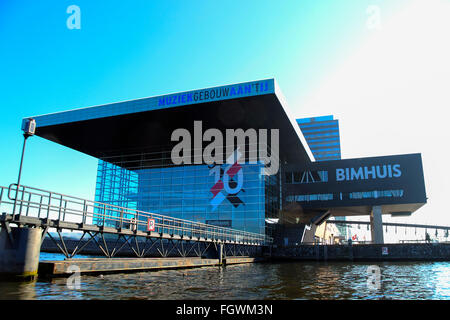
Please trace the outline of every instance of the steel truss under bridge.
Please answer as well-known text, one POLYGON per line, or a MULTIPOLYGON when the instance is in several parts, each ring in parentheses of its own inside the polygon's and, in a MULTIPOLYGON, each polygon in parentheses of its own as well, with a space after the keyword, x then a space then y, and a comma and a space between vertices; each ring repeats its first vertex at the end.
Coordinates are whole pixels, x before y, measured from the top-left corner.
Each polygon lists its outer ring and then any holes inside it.
POLYGON ((160 257, 175 255, 183 257, 192 256, 201 257, 208 253, 208 249, 217 249, 217 244, 222 244, 225 256, 250 255, 255 254, 260 247, 271 244, 273 239, 265 235, 200 223, 113 205, 79 198, 58 193, 16 184, 12 184, 8 187, 0 187, 0 209, 2 213, 0 220, 2 226, 12 238, 10 223, 22 227, 43 228, 42 243, 47 235, 67 258, 72 258, 92 242, 96 244, 104 255, 109 258, 115 257, 127 245, 137 257, 145 257, 156 251, 160 257), (81 231, 82 235, 76 243, 69 246, 66 239, 62 236, 62 230, 81 231), (108 234, 117 236, 114 241, 104 236, 108 234), (57 237, 48 232, 51 228, 56 229, 57 237))

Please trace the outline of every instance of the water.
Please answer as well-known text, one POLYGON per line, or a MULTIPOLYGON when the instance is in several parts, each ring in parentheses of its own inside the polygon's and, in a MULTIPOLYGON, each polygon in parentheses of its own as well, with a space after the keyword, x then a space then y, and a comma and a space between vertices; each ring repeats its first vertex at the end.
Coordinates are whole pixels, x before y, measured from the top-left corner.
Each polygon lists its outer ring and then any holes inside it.
MULTIPOLYGON (((169 270, 97 276, 81 276, 80 290, 69 290, 66 284, 68 279, 62 278, 25 283, 0 282, 0 299, 179 299, 209 300, 214 299, 384 299, 450 299, 450 262, 392 262, 370 263, 330 262, 295 262, 293 263, 264 263, 233 265, 222 268, 216 267, 207 267, 195 269, 169 270), (380 289, 371 289, 367 284, 368 277, 367 268, 372 265, 379 266, 381 285, 380 289)), ((60 255, 42 254, 41 259, 62 259, 60 255)))

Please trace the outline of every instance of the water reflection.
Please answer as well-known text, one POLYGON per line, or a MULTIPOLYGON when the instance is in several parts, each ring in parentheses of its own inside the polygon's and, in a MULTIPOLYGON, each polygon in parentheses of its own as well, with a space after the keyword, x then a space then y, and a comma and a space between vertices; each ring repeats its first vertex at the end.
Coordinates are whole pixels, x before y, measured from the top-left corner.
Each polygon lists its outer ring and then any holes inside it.
POLYGON ((222 268, 213 267, 179 270, 170 270, 98 276, 81 276, 81 290, 69 290, 66 284, 68 279, 62 278, 26 283, 0 283, 0 299, 192 299, 196 300, 217 299, 450 299, 450 262, 423 263, 417 262, 391 263, 351 263, 347 262, 317 263, 300 263, 265 263, 233 265, 222 268), (381 286, 379 290, 370 289, 367 285, 367 268, 370 264, 379 266, 381 273, 381 286))
POLYGON ((0 282, 0 299, 15 300, 33 300, 37 298, 35 289, 36 281, 24 282, 0 282))

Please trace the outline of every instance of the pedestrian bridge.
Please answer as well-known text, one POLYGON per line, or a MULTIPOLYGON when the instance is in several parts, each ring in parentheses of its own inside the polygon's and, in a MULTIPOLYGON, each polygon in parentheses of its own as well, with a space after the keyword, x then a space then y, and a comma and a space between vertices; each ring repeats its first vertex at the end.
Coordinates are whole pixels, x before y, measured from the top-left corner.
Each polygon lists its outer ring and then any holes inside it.
POLYGON ((0 246, 7 241, 6 247, 13 248, 18 246, 18 241, 25 241, 25 247, 32 237, 38 243, 36 249, 39 254, 40 247, 47 234, 67 258, 71 258, 82 251, 85 246, 92 242, 96 243, 106 257, 113 258, 124 246, 128 245, 138 258, 142 258, 147 256, 151 249, 156 250, 162 258, 175 254, 182 257, 192 255, 199 257, 207 256, 211 252, 221 252, 220 256, 251 256, 263 247, 272 243, 273 239, 265 235, 175 218, 158 214, 107 204, 22 185, 12 184, 8 187, 0 186, 0 221, 2 230, 0 240, 0 246), (81 235, 77 244, 69 248, 62 234, 63 230, 76 231, 81 235), (30 234, 21 235, 22 230, 36 234, 30 238, 30 234), (51 234, 48 230, 55 230, 57 235, 51 234), (10 228, 13 224, 17 228, 10 228), (107 235, 117 235, 112 237, 107 235))

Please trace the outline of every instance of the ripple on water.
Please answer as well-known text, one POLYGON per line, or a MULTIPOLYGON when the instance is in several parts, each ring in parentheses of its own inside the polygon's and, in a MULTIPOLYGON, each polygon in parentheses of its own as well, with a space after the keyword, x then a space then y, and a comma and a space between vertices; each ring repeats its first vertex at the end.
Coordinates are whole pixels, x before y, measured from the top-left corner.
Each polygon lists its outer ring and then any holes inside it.
POLYGON ((450 299, 450 262, 414 262, 356 263, 338 262, 334 263, 304 262, 294 263, 269 263, 234 265, 223 268, 213 267, 182 270, 164 270, 153 272, 145 272, 96 276, 81 276, 81 290, 71 290, 67 288, 67 279, 62 278, 49 281, 40 280, 33 283, 0 283, 0 299, 197 299, 362 299, 450 299), (381 274, 381 288, 377 290, 370 289, 367 284, 368 277, 367 268, 371 265, 379 266, 381 274))

